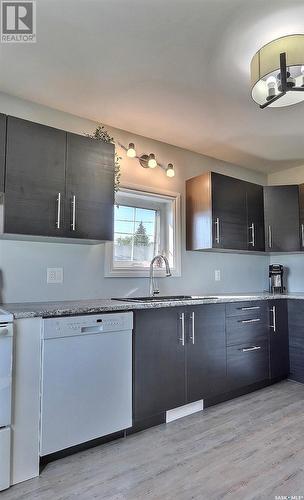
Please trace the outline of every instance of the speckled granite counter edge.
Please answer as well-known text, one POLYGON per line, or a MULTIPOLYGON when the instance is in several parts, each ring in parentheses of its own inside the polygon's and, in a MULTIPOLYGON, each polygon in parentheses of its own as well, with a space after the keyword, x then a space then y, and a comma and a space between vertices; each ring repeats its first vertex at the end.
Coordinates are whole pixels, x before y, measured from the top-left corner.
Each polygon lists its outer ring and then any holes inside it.
POLYGON ((261 300, 282 299, 300 299, 304 300, 304 294, 286 294, 282 295, 262 294, 254 294, 250 295, 235 295, 219 296, 215 298, 205 298, 197 300, 187 300, 146 303, 147 302, 125 302, 113 300, 88 300, 40 303, 30 303, 2 304, 1 307, 5 310, 13 314, 15 319, 41 317, 45 318, 77 315, 86 314, 97 314, 107 312, 113 312, 132 311, 146 309, 152 309, 210 304, 261 300))

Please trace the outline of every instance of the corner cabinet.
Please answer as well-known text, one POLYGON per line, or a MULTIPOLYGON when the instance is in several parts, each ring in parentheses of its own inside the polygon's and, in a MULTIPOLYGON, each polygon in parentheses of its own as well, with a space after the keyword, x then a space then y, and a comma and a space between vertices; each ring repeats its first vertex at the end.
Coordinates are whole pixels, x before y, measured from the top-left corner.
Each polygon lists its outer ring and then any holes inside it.
POLYGON ((187 250, 199 250, 214 249, 248 251, 264 251, 263 187, 223 175, 212 172, 207 172, 199 176, 186 181, 186 226, 187 250))
MULTIPOLYGON (((3 219, 2 223, 2 233, 12 237, 43 237, 76 238, 80 240, 104 241, 113 239, 114 177, 114 146, 43 125, 10 116, 6 118, 6 155, 1 198, 3 219)), ((2 155, 1 143, 2 133, 2 119, 0 115, 0 166, 2 155)))

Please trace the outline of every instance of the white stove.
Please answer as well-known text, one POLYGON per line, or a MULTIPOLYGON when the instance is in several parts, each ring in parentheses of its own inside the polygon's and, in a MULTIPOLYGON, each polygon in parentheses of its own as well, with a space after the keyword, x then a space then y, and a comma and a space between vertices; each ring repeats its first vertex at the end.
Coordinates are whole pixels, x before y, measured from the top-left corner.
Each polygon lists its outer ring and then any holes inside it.
POLYGON ((11 444, 11 411, 12 389, 12 367, 13 345, 13 316, 10 314, 0 309, 0 491, 10 487, 10 466, 11 458, 10 454, 11 444))

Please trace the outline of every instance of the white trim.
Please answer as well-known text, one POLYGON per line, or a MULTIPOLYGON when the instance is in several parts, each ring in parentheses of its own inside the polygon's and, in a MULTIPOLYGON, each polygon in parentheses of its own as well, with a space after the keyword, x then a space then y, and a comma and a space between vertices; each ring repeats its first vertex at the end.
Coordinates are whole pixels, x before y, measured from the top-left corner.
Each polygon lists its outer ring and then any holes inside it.
MULTIPOLYGON (((163 190, 153 190, 153 188, 134 184, 125 184, 119 189, 124 190, 132 190, 142 192, 142 194, 154 196, 158 196, 165 199, 171 198, 173 203, 174 231, 174 242, 175 264, 171 271, 173 277, 181 277, 181 194, 175 192, 163 190)), ((149 277, 149 269, 138 268, 134 267, 130 268, 113 268, 113 242, 106 242, 105 247, 104 276, 107 277, 140 277, 145 278, 149 277)), ((155 271, 155 275, 159 277, 165 277, 165 271, 155 271)))
POLYGON ((169 410, 166 413, 166 423, 169 423, 173 421, 203 410, 204 408, 204 401, 202 400, 198 400, 198 401, 179 407, 169 410))

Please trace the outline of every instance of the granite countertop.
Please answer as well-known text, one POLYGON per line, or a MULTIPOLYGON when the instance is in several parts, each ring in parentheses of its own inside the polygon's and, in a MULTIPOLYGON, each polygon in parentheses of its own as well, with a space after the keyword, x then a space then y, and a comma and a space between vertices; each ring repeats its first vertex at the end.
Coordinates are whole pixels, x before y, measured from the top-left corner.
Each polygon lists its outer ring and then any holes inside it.
POLYGON ((304 293, 300 294, 285 294, 275 295, 267 293, 254 293, 250 294, 229 294, 214 296, 209 296, 205 295, 202 299, 179 300, 160 302, 127 302, 108 299, 53 302, 18 303, 2 304, 1 308, 13 315, 15 319, 38 317, 45 317, 43 318, 66 316, 85 314, 97 314, 105 312, 130 311, 144 309, 154 309, 167 307, 171 307, 208 304, 213 303, 220 303, 261 300, 278 299, 300 299, 304 300, 304 293))

